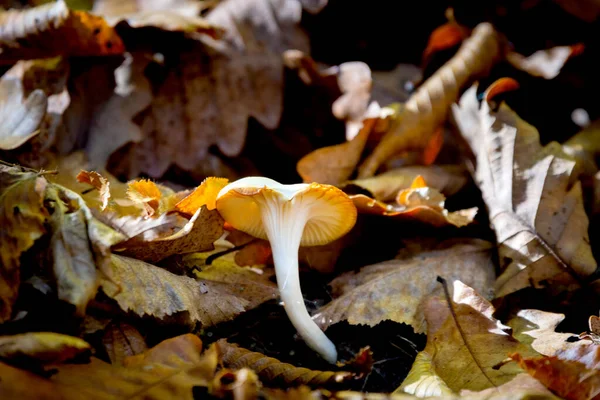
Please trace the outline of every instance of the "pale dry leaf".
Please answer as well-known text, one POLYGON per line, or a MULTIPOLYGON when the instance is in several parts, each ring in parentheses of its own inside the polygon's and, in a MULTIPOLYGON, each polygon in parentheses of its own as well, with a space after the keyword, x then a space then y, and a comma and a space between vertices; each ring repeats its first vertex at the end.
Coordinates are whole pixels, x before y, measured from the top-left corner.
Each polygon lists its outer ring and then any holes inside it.
POLYGON ((243 288, 252 289, 251 284, 234 284, 220 280, 216 276, 211 279, 196 280, 185 276, 175 275, 165 270, 142 261, 131 258, 113 255, 112 260, 114 283, 104 280, 102 282, 103 291, 117 302, 124 311, 131 311, 140 316, 148 315, 158 319, 162 319, 181 312, 186 324, 191 325, 198 323, 203 327, 212 326, 220 322, 227 321, 256 305, 273 297, 273 289, 263 290, 249 290, 247 294, 243 288))
POLYGON ((176 254, 181 254, 197 252, 209 250, 213 248, 213 244, 223 233, 223 220, 219 213, 215 210, 209 210, 204 206, 199 209, 196 212, 183 228, 173 234, 146 241, 144 237, 135 237, 125 242, 121 243, 115 250, 121 252, 125 255, 149 262, 157 262, 170 256, 176 254))
POLYGON ((102 18, 83 11, 69 10, 64 0, 54 2, 23 10, 13 9, 0 12, 0 25, 2 29, 0 36, 0 62, 7 63, 19 60, 52 57, 57 55, 74 56, 93 56, 121 54, 124 50, 124 44, 118 35, 102 18))
POLYGON ((502 272, 496 283, 496 296, 501 297, 529 286, 540 287, 548 286, 555 291, 579 287, 582 279, 594 272, 597 265, 590 248, 588 232, 588 219, 584 210, 580 183, 572 180, 576 162, 564 153, 559 143, 553 142, 541 147, 538 131, 520 118, 504 102, 495 113, 486 102, 479 106, 476 96, 476 87, 472 87, 463 96, 458 106, 453 106, 454 119, 461 133, 468 141, 477 161, 475 177, 487 206, 491 223, 496 233, 502 272))
POLYGON ((432 137, 447 117, 452 103, 456 101, 460 90, 472 77, 487 72, 498 58, 500 53, 500 45, 497 33, 490 23, 480 23, 473 31, 471 37, 464 41, 458 52, 418 88, 405 105, 401 116, 392 128, 388 131, 374 150, 359 167, 359 179, 373 176, 381 165, 394 155, 412 149, 418 149, 426 147, 432 137))
POLYGON ((403 382, 401 386, 396 389, 393 393, 409 393, 419 398, 449 395, 454 393, 442 379, 438 376, 433 367, 431 355, 425 352, 419 352, 416 357, 410 370, 403 382))
POLYGON ((576 45, 572 46, 561 46, 553 47, 549 49, 539 50, 526 57, 520 54, 513 52, 507 52, 506 58, 512 65, 528 73, 533 76, 538 76, 547 79, 552 79, 559 75, 562 68, 571 57, 578 54, 582 51, 582 45, 576 45))
MULTIPOLYGON (((510 353, 518 351, 532 355, 537 354, 511 336, 510 329, 492 316, 495 311, 492 305, 471 288, 458 281, 454 281, 452 299, 452 313, 448 302, 442 297, 432 297, 425 303, 424 310, 427 323, 427 343, 424 351, 426 360, 431 360, 431 368, 424 370, 427 375, 436 374, 454 393, 463 390, 478 391, 499 386, 509 382, 523 371, 515 363, 501 364, 510 353)), ((410 380, 405 380, 402 385, 402 391, 417 390, 420 377, 417 371, 409 374, 410 380)))
POLYGON ((439 246, 443 249, 419 254, 412 258, 400 260, 392 260, 364 267, 357 273, 346 273, 335 279, 331 283, 334 300, 320 309, 319 313, 312 318, 322 326, 328 326, 344 320, 351 324, 364 324, 374 326, 385 320, 390 320, 411 325, 418 332, 426 332, 425 317, 423 313, 423 301, 432 295, 441 293, 440 285, 435 278, 440 275, 450 282, 460 281, 467 282, 488 298, 492 296, 491 288, 494 278, 494 268, 491 256, 492 245, 488 242, 472 239, 473 240, 451 241, 439 246))
POLYGON ((0 336, 0 358, 15 363, 38 363, 47 365, 58 364, 73 358, 78 355, 92 348, 87 342, 79 338, 52 332, 28 332, 28 333, 6 336, 0 336))
POLYGON ((355 378, 355 374, 348 371, 321 371, 300 367, 296 367, 290 364, 282 362, 272 357, 268 357, 261 353, 251 351, 241 347, 236 344, 227 342, 224 338, 217 342, 218 350, 222 355, 222 361, 225 367, 233 369, 249 368, 255 371, 263 382, 267 382, 271 385, 283 386, 287 387, 291 386, 306 385, 314 387, 337 386, 355 378))
POLYGON ((16 300, 21 281, 20 274, 20 260, 21 254, 29 249, 46 231, 45 223, 50 215, 43 204, 48 181, 34 172, 25 172, 16 167, 0 164, 0 223, 1 227, 0 234, 0 323, 9 320, 12 314, 13 305, 16 300))

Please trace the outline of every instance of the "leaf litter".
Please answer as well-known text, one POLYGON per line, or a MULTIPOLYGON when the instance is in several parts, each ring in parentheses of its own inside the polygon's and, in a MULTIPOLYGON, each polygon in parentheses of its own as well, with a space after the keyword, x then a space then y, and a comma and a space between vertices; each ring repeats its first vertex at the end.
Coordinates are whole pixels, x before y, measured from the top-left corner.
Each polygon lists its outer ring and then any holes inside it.
MULTIPOLYGON (((470 13, 472 5, 454 4, 415 13, 409 4, 395 5, 425 28, 381 51, 381 22, 364 18, 351 35, 341 34, 337 0, 99 1, 15 2, 0 12, 0 60, 4 66, 0 84, 0 398, 90 399, 143 398, 323 399, 418 398, 457 399, 594 398, 598 396, 599 337, 596 224, 598 213, 597 77, 587 66, 597 50, 581 30, 564 28, 569 35, 549 31, 538 20, 551 17, 554 25, 587 24, 595 9, 557 3, 554 12, 526 1, 504 9, 483 5, 481 14, 470 13), (299 277, 303 322, 279 298, 281 255, 266 239, 235 228, 219 211, 219 197, 233 187, 239 197, 268 189, 236 186, 238 178, 259 175, 297 186, 280 186, 280 198, 290 199, 312 182, 339 188, 359 215, 348 234, 322 246, 293 245, 284 266, 299 277), (323 359, 305 343, 308 332, 331 341, 338 363, 323 359), (592 122, 579 132, 563 97, 574 98, 592 122), (322 52, 323 35, 336 38, 340 45, 322 52), (518 33, 523 20, 531 23, 532 34, 518 33), (557 101, 552 111, 542 97, 557 101)), ((319 210, 305 228, 294 224, 302 217, 262 212, 259 224, 271 224, 286 217, 300 234, 327 235, 336 223, 331 210, 319 210)), ((259 214, 257 204, 236 205, 240 221, 259 214)), ((386 6, 365 4, 363 8, 387 14, 386 6)))

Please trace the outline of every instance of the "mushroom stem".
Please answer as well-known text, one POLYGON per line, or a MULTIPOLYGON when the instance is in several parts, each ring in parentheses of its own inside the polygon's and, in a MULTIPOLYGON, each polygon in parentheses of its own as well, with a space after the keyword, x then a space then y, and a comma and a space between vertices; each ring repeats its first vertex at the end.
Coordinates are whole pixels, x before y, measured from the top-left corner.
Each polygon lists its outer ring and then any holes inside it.
MULTIPOLYGON (((294 209, 293 200, 286 202, 282 208, 274 207, 263 207, 262 212, 263 224, 271 245, 278 286, 285 310, 291 322, 308 346, 317 352, 327 361, 333 364, 337 359, 337 351, 333 343, 318 326, 311 317, 306 308, 300 286, 298 260, 298 253, 303 232, 307 219, 307 210, 294 209)), ((267 199, 266 203, 270 203, 267 199)))

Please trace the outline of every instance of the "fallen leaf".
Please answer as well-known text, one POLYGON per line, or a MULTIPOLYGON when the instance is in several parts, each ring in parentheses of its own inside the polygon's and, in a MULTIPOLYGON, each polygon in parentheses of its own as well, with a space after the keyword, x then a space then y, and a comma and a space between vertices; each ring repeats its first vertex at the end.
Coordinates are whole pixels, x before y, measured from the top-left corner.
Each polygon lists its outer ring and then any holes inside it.
POLYGON ((8 336, 0 336, 0 358, 17 364, 28 363, 58 364, 73 358, 83 352, 90 350, 91 346, 81 339, 74 337, 62 334, 50 332, 29 332, 26 333, 8 336))
POLYGON ((568 155, 574 157, 578 164, 578 167, 584 176, 594 176, 599 169, 596 160, 600 154, 600 120, 598 120, 593 122, 589 125, 573 136, 563 144, 563 149, 568 155))
POLYGON ((441 298, 430 298, 424 305, 425 317, 427 321, 427 342, 420 364, 416 365, 399 389, 412 394, 419 389, 418 383, 427 378, 431 381, 433 374, 437 375, 452 391, 457 392, 461 390, 478 391, 503 385, 523 372, 516 364, 509 363, 497 368, 512 352, 524 352, 528 354, 536 354, 511 336, 510 329, 492 316, 495 310, 491 304, 472 289, 459 281, 454 281, 452 299, 452 312, 447 301, 441 298), (431 364, 429 368, 423 368, 423 361, 431 364), (425 376, 419 375, 420 370, 425 376))
POLYGON ((539 50, 528 56, 524 56, 515 52, 508 52, 505 57, 512 65, 528 73, 533 76, 542 77, 546 79, 552 79, 559 75, 562 68, 570 58, 580 54, 583 50, 583 43, 578 45, 553 47, 549 49, 539 50))
POLYGON ((395 199, 399 191, 408 188, 417 176, 422 176, 428 184, 428 186, 441 192, 447 197, 451 196, 463 188, 467 182, 466 170, 462 166, 446 165, 433 165, 429 166, 411 166, 394 169, 370 178, 360 179, 349 181, 343 188, 349 185, 354 185, 369 191, 374 199, 385 202, 391 201, 395 199))
POLYGON ((125 240, 124 236, 111 229, 93 217, 92 213, 81 197, 68 189, 53 184, 47 189, 46 197, 52 204, 50 221, 52 228, 52 235, 50 241, 50 248, 53 264, 52 268, 57 286, 58 298, 75 306, 77 314, 83 316, 89 301, 94 298, 100 283, 99 271, 110 279, 110 247, 125 240))
POLYGON ((479 107, 475 92, 477 88, 471 87, 462 97, 459 106, 453 106, 454 118, 460 131, 469 143, 477 159, 476 179, 488 209, 490 220, 497 237, 502 273, 496 282, 496 296, 501 297, 528 286, 543 287, 548 285, 555 291, 579 287, 581 279, 596 271, 596 264, 589 245, 588 220, 584 210, 580 183, 571 180, 576 163, 564 153, 558 143, 552 142, 544 147, 540 146, 538 130, 518 117, 506 104, 502 103, 497 112, 491 111, 486 101, 479 107), (494 159, 489 157, 491 150, 495 155, 494 159))
POLYGON ((140 316, 148 315, 161 320, 180 312, 185 323, 190 326, 198 323, 203 327, 212 326, 220 322, 227 321, 261 303, 274 297, 275 289, 266 285, 255 287, 247 281, 228 281, 226 275, 218 274, 199 280, 173 274, 163 269, 136 259, 112 255, 113 282, 102 280, 103 291, 117 302, 124 311, 131 311, 140 316))
POLYGON ((190 194, 180 201, 175 206, 176 210, 188 215, 194 215, 198 209, 204 205, 206 205, 209 210, 213 210, 216 208, 215 201, 220 190, 228 183, 228 178, 208 177, 190 194))
POLYGON ((412 366, 408 374, 400 387, 393 392, 396 393, 409 393, 419 398, 435 397, 452 395, 454 393, 436 372, 434 368, 431 355, 423 351, 418 353, 412 366))
POLYGON ((246 368, 243 368, 235 371, 224 369, 220 370, 215 377, 211 389, 211 394, 216 397, 225 398, 232 395, 234 399, 255 399, 259 398, 259 390, 262 386, 256 373, 250 369, 246 368))
POLYGON ((215 210, 209 210, 204 206, 199 209, 196 212, 183 228, 177 232, 168 236, 156 238, 148 241, 138 236, 119 244, 115 251, 120 251, 125 255, 149 262, 157 262, 175 254, 181 254, 205 251, 213 248, 213 244, 223 233, 223 220, 219 213, 215 210))
POLYGON ((0 322, 5 322, 11 318, 13 305, 17 297, 20 284, 20 255, 27 250, 46 232, 45 223, 48 217, 48 213, 43 202, 48 181, 35 172, 24 172, 18 168, 0 164, 0 223, 2 227, 0 231, 0 322))
POLYGON ((0 117, 3 122, 0 132, 0 149, 5 150, 11 150, 17 148, 39 133, 39 128, 46 113, 48 101, 47 97, 42 90, 38 89, 34 90, 26 95, 22 82, 18 79, 1 77, 0 82, 0 117))
POLYGON ((154 215, 158 210, 162 196, 162 193, 155 183, 149 180, 141 179, 142 180, 132 181, 128 183, 127 197, 135 204, 141 205, 145 213, 145 216, 150 217, 154 215))
POLYGON ((415 257, 404 260, 392 260, 364 267, 357 273, 352 272, 343 274, 330 283, 335 299, 320 309, 319 313, 312 318, 324 328, 344 320, 353 325, 362 324, 374 326, 385 320, 390 320, 411 325, 418 332, 425 332, 426 328, 423 312, 423 301, 432 295, 441 293, 441 286, 436 280, 436 276, 442 276, 450 282, 459 281, 467 282, 487 297, 492 296, 491 289, 494 277, 494 269, 491 257, 491 246, 488 242, 473 239, 454 242, 450 241, 440 246, 440 250, 419 254, 415 257))
POLYGON ((45 4, 25 10, 10 9, 0 13, 0 24, 3 28, 0 37, 0 62, 9 63, 17 60, 52 57, 57 55, 72 56, 94 56, 120 54, 125 50, 122 40, 113 29, 109 27, 102 18, 83 11, 77 11, 69 10, 65 2, 61 0, 56 2, 45 4))
POLYGON ((427 46, 423 52, 422 61, 423 66, 429 63, 431 57, 436 53, 443 50, 449 49, 462 43, 463 40, 468 37, 468 32, 454 21, 451 21, 436 28, 431 34, 428 40, 427 46))
POLYGON ((76 177, 77 181, 81 183, 85 183, 89 184, 95 188, 99 192, 99 196, 102 203, 100 209, 105 210, 108 205, 108 202, 110 198, 110 182, 100 174, 94 171, 88 171, 82 170, 76 177))
POLYGON ((300 367, 296 367, 290 364, 282 362, 274 358, 268 357, 263 354, 245 349, 233 343, 228 343, 224 338, 216 342, 216 344, 222 356, 222 362, 228 368, 236 369, 243 368, 249 368, 255 371, 263 382, 273 385, 289 387, 291 386, 306 385, 314 387, 333 386, 339 386, 344 383, 355 378, 355 374, 347 371, 318 371, 300 367))
POLYGON ((148 349, 145 340, 138 330, 130 324, 120 321, 113 321, 105 328, 105 332, 102 338, 102 343, 107 353, 112 365, 123 365, 123 362, 126 357, 133 356, 144 352, 148 349))
POLYGON ((473 76, 482 74, 492 66, 499 55, 500 47, 497 34, 491 24, 481 23, 473 31, 470 37, 464 41, 456 55, 424 82, 405 104, 401 117, 385 135, 375 149, 360 165, 358 174, 359 178, 366 178, 374 175, 380 166, 391 157, 404 151, 422 148, 429 144, 431 136, 435 133, 437 128, 446 120, 452 104, 456 101, 460 90, 473 76))
POLYGON ((558 351, 568 348, 581 346, 587 342, 582 341, 576 342, 569 342, 568 339, 577 337, 577 335, 569 333, 561 333, 555 331, 556 327, 564 320, 565 316, 560 314, 531 309, 532 310, 520 310, 517 315, 508 321, 507 325, 513 329, 513 336, 522 343, 530 345, 535 351, 543 355, 550 356, 556 355, 558 351))
POLYGON ((479 392, 474 392, 467 390, 460 391, 460 399, 473 400, 484 400, 503 399, 507 400, 516 399, 528 400, 533 398, 541 400, 543 399, 550 400, 559 400, 559 398, 553 395, 542 383, 525 373, 517 374, 511 381, 497 387, 492 387, 479 392))

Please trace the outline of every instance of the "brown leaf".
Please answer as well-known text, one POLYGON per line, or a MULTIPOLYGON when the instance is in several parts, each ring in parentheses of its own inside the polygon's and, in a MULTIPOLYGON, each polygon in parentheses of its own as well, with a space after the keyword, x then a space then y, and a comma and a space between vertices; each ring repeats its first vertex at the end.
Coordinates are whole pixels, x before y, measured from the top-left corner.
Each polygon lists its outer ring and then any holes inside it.
POLYGON ((122 241, 126 238, 94 218, 91 211, 80 196, 68 189, 52 184, 47 191, 46 197, 52 203, 51 216, 52 235, 50 241, 50 248, 53 264, 52 268, 56 281, 58 298, 75 306, 77 314, 83 316, 89 301, 95 297, 100 281, 99 272, 110 278, 110 247, 122 241))
POLYGON ((500 297, 529 286, 542 287, 548 285, 555 291, 579 287, 580 280, 596 270, 596 264, 589 245, 588 220, 584 210, 580 182, 573 182, 575 162, 563 152, 559 144, 554 141, 544 147, 540 146, 538 130, 519 118, 504 102, 496 112, 491 111, 486 101, 479 107, 475 92, 476 88, 472 87, 461 97, 460 106, 453 106, 454 117, 459 129, 470 145, 477 160, 476 178, 489 212, 490 220, 497 236, 502 273, 496 284, 496 295, 500 297), (491 151, 496 155, 492 158, 488 157, 491 151))
POLYGON ((209 210, 214 210, 216 207, 215 203, 217 195, 222 188, 228 184, 228 178, 208 177, 190 194, 180 201, 175 206, 176 210, 188 215, 194 215, 198 209, 204 205, 206 205, 209 210))
POLYGON ((204 328, 231 319, 241 313, 265 301, 274 297, 275 289, 266 285, 256 286, 250 281, 217 273, 204 275, 205 279, 197 280, 188 277, 176 275, 162 269, 135 259, 113 255, 112 260, 113 275, 115 284, 106 280, 102 281, 102 288, 107 295, 115 300, 124 311, 131 311, 140 316, 149 315, 160 320, 180 312, 186 324, 191 325, 198 323, 204 328))
POLYGON ((124 53, 124 46, 122 40, 113 29, 109 27, 102 18, 83 11, 77 11, 69 10, 64 0, 42 5, 27 10, 8 10, 0 13, 0 24, 3 28, 0 37, 0 62, 9 63, 17 60, 52 57, 57 55, 74 56, 93 56, 119 54, 124 53))
POLYGON ((238 346, 237 344, 228 343, 224 338, 215 343, 222 355, 222 361, 225 366, 232 369, 249 368, 255 371, 263 382, 273 385, 289 387, 290 386, 307 385, 312 387, 337 386, 355 378, 355 374, 347 371, 316 371, 300 367, 296 367, 290 364, 282 362, 274 358, 268 357, 260 353, 251 351, 238 346))
POLYGON ((110 198, 110 182, 100 174, 98 172, 81 170, 76 178, 78 182, 90 184, 92 186, 99 192, 99 196, 102 203, 100 209, 105 210, 108 205, 108 202, 110 198))
POLYGON ((399 390, 413 394, 418 388, 422 378, 431 377, 432 373, 438 376, 447 387, 453 391, 465 390, 478 391, 499 386, 510 381, 523 371, 512 363, 502 365, 508 354, 517 351, 530 354, 537 354, 510 336, 510 329, 492 316, 495 311, 491 304, 473 290, 459 281, 454 281, 452 299, 452 313, 447 300, 440 298, 430 298, 425 305, 425 317, 427 321, 427 344, 422 353, 430 365, 430 369, 423 369, 423 365, 416 365, 412 368, 420 368, 423 372, 411 371, 399 390))
POLYGON ((48 213, 43 204, 47 183, 44 178, 33 172, 23 172, 18 168, 0 164, 0 223, 1 227, 0 234, 0 322, 7 321, 11 317, 13 305, 17 297, 20 284, 20 255, 30 248, 46 231, 44 224, 48 217, 48 213))
POLYGON ((124 255, 150 262, 157 262, 175 254, 183 254, 204 251, 212 249, 214 241, 218 239, 223 233, 223 220, 219 213, 215 210, 209 210, 204 206, 197 210, 194 215, 181 230, 173 234, 148 241, 142 239, 134 238, 119 244, 115 251, 122 251, 124 255))
POLYGON ((152 177, 161 177, 172 164, 201 176, 220 176, 237 179, 237 173, 220 158, 210 153, 209 148, 214 144, 225 157, 238 156, 244 146, 249 116, 271 130, 278 126, 282 110, 283 65, 280 53, 289 48, 308 49, 308 40, 298 26, 301 15, 301 4, 295 0, 224 0, 206 15, 206 21, 227 30, 223 40, 217 41, 205 37, 188 51, 178 54, 176 59, 166 59, 164 64, 172 67, 165 69, 165 78, 155 90, 151 107, 144 114, 140 122, 145 139, 129 148, 123 168, 131 178, 144 172, 152 177))
POLYGON ((418 254, 416 257, 404 260, 392 260, 364 267, 359 272, 343 274, 331 282, 332 290, 335 299, 323 307, 318 314, 314 316, 315 321, 323 326, 328 326, 344 320, 351 324, 366 324, 372 327, 387 319, 397 322, 409 324, 418 332, 424 332, 426 328, 423 312, 423 301, 432 295, 441 293, 440 284, 436 282, 436 276, 442 276, 450 282, 459 281, 467 282, 485 295, 490 297, 494 276, 494 269, 491 257, 491 247, 489 243, 479 240, 465 240, 456 242, 448 242, 440 246, 440 250, 418 254))
POLYGON ((120 321, 112 321, 106 328, 102 341, 110 360, 113 365, 123 365, 123 362, 126 357, 133 356, 142 353, 148 349, 145 340, 137 329, 133 326, 127 323, 120 321))
POLYGON ((9 336, 0 336, 0 358, 15 363, 29 363, 58 364, 73 358, 83 352, 90 350, 91 346, 87 343, 79 338, 51 332, 30 332, 9 336))
POLYGON ((433 165, 429 166, 410 166, 394 169, 370 178, 360 179, 349 181, 346 185, 355 185, 367 190, 371 193, 374 199, 385 202, 391 201, 395 199, 399 191, 410 187, 415 178, 419 175, 423 177, 430 187, 439 191, 448 197, 456 193, 466 185, 467 181, 466 171, 463 167, 451 165, 433 165))
POLYGON ((497 34, 491 24, 481 23, 473 31, 471 36, 465 40, 456 55, 424 82, 405 105, 402 115, 385 135, 375 149, 360 166, 358 176, 362 178, 373 176, 381 165, 391 157, 406 150, 423 148, 429 144, 431 136, 435 133, 437 129, 447 118, 451 104, 455 102, 461 89, 473 76, 482 74, 492 66, 499 55, 500 47, 497 34))
POLYGON ((583 44, 568 46, 559 46, 548 49, 540 50, 526 57, 515 52, 509 52, 506 56, 508 61, 514 66, 534 76, 542 77, 546 79, 552 79, 558 76, 562 68, 570 58, 580 54, 583 50, 583 44))

